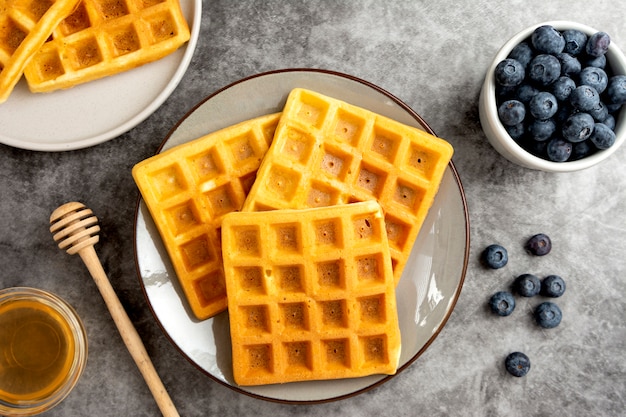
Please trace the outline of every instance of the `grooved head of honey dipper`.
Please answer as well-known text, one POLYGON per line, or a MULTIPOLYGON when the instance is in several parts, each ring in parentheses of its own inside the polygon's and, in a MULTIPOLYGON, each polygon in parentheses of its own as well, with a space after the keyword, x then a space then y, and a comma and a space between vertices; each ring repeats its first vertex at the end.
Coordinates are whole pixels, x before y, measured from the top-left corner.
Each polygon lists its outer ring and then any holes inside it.
POLYGON ((56 209, 50 216, 50 230, 53 235, 53 239, 58 243, 59 248, 64 249, 70 254, 74 254, 87 247, 95 245, 99 239, 98 233, 100 229, 97 218, 90 209, 83 204, 78 202, 71 202, 63 205, 56 209))

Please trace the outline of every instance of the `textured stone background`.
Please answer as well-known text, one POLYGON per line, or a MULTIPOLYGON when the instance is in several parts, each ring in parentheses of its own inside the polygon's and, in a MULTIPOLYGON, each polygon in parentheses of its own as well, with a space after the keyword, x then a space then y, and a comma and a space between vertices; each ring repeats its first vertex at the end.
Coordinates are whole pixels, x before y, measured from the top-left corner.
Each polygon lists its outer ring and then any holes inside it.
POLYGON ((105 220, 98 251, 113 285, 139 331, 158 370, 182 416, 272 416, 296 413, 308 416, 398 415, 449 416, 543 416, 620 415, 626 408, 626 330, 624 320, 626 285, 626 187, 625 148, 600 166, 582 172, 558 175, 518 168, 501 157, 489 146, 478 122, 477 100, 485 69, 502 43, 525 26, 548 20, 571 19, 608 32, 618 45, 626 45, 622 0, 576 1, 348 1, 340 2, 312 1, 204 1, 200 39, 191 66, 174 94, 149 118, 122 136, 92 148, 60 153, 31 152, 0 145, 0 287, 24 285, 49 289, 61 295, 79 310, 87 328, 91 351, 86 371, 73 393, 48 416, 156 416, 160 413, 122 342, 89 275, 78 258, 70 259, 56 248, 47 229, 51 210, 69 200, 83 201, 105 220), (319 405, 293 406, 266 402, 241 395, 211 380, 185 360, 162 333, 145 302, 135 271, 133 254, 134 212, 138 194, 129 171, 135 163, 152 155, 175 122, 202 98, 243 77, 270 70, 292 67, 322 68, 347 73, 381 86, 420 113, 438 135, 449 140, 456 149, 454 160, 466 191, 471 221, 471 257, 463 291, 446 328, 415 364, 382 386, 351 399, 319 405), (512 317, 497 320, 486 309, 486 299, 523 272, 562 274, 570 286, 559 303, 565 315, 561 326, 550 331, 538 330, 529 317, 536 300, 521 301, 512 317), (508 248, 511 260, 505 270, 485 271, 476 259, 482 248, 496 241, 508 248), (507 376, 501 364, 510 350, 524 350, 534 364, 529 376, 519 379, 507 376), (542 259, 531 259, 521 250, 525 238, 540 231, 553 237, 554 253, 542 259))

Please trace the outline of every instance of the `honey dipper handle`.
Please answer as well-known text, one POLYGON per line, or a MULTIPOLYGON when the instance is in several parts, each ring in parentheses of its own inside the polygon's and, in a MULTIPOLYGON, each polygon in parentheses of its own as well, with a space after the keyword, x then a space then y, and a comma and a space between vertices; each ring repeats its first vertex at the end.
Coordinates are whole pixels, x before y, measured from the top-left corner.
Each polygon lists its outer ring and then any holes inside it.
POLYGON ((156 371, 138 334, 112 287, 105 273, 93 246, 88 246, 78 252, 93 278, 106 304, 127 348, 144 378, 164 417, 178 417, 179 415, 174 405, 156 371))

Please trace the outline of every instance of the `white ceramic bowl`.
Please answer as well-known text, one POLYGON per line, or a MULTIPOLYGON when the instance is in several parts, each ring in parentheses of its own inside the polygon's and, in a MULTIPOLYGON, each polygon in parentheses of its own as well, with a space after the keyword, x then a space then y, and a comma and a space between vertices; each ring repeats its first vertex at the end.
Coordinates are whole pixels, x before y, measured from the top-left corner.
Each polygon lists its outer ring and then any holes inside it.
MULTIPOLYGON (((480 95, 479 104, 480 121, 484 132, 492 146, 502 155, 512 162, 527 168, 551 172, 569 172, 585 169, 601 162, 613 154, 626 140, 626 111, 623 107, 616 118, 616 141, 613 146, 605 150, 598 151, 591 155, 576 161, 554 162, 537 157, 525 150, 510 137, 498 118, 495 92, 496 86, 494 72, 498 63, 507 57, 515 46, 529 37, 537 27, 544 25, 552 25, 556 30, 576 29, 590 35, 599 31, 593 28, 577 23, 569 21, 548 21, 528 27, 518 33, 505 43, 497 53, 487 71, 480 95)), ((616 44, 612 40, 607 55, 607 66, 611 68, 612 74, 626 74, 626 57, 616 44)))

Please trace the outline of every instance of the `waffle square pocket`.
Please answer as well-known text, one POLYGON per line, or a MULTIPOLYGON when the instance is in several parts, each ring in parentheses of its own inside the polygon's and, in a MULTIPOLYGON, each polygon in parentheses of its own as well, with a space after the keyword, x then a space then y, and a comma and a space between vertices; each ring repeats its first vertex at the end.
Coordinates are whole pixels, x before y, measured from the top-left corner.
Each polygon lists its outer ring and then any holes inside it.
POLYGON ((238 385, 256 385, 298 381, 358 377, 374 374, 394 374, 397 369, 401 346, 395 294, 395 285, 382 209, 376 200, 356 203, 296 210, 288 209, 260 212, 233 212, 223 217, 222 225, 222 246, 229 310, 234 378, 238 385))

